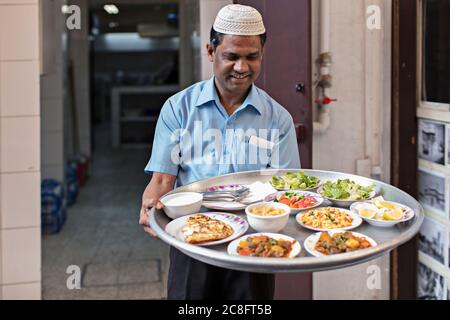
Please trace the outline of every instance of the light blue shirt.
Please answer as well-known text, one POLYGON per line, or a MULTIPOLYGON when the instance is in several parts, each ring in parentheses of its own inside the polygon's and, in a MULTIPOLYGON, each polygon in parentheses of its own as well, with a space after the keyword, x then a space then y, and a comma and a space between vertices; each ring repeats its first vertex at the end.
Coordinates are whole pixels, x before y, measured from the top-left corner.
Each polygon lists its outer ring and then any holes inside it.
POLYGON ((166 101, 161 110, 157 123, 151 157, 145 169, 145 173, 159 172, 177 176, 176 187, 206 178, 236 172, 265 169, 277 168, 300 169, 300 162, 296 135, 292 117, 289 112, 273 99, 264 91, 253 85, 244 102, 229 116, 220 102, 214 83, 214 77, 206 81, 199 82, 172 96, 166 101))

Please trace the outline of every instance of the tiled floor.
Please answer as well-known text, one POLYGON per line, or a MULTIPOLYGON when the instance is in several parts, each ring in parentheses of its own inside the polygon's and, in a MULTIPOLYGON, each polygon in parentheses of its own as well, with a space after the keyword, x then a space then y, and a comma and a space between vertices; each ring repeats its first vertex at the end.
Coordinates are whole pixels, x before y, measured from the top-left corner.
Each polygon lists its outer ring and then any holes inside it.
POLYGON ((108 132, 104 127, 96 131, 97 135, 95 152, 91 164, 91 175, 86 185, 81 189, 76 203, 68 209, 68 219, 60 234, 43 236, 42 247, 42 275, 44 299, 164 299, 166 294, 166 285, 168 262, 168 247, 159 240, 153 238, 143 232, 142 228, 138 225, 139 211, 142 192, 149 179, 142 171, 149 157, 149 151, 141 149, 121 149, 115 150, 110 148, 108 132), (81 289, 68 290, 66 283, 69 276, 66 271, 70 265, 80 266, 81 272, 81 289))

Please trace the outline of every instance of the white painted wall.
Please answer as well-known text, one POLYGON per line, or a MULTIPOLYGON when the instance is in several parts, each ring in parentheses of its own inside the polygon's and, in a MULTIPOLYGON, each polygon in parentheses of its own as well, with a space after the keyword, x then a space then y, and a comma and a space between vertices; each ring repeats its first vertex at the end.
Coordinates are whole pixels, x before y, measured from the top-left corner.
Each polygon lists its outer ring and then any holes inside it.
POLYGON ((41 150, 41 162, 42 178, 52 178, 62 182, 64 181, 64 135, 63 118, 64 112, 63 89, 63 62, 62 37, 65 26, 61 7, 65 2, 65 0, 49 0, 41 2, 42 30, 42 56, 45 58, 42 70, 41 81, 41 150))
POLYGON ((179 61, 179 77, 180 88, 183 89, 200 80, 200 50, 199 45, 200 41, 199 10, 199 0, 180 0, 179 5, 179 14, 180 18, 179 23, 180 38, 179 61))
POLYGON ((78 127, 78 134, 81 154, 90 157, 91 155, 91 130, 90 107, 90 75, 89 52, 89 45, 88 0, 72 0, 67 2, 70 5, 78 5, 81 10, 81 30, 76 29, 68 31, 69 37, 69 45, 70 51, 69 56, 72 60, 74 66, 75 86, 76 107, 78 127))
POLYGON ((38 0, 0 0, 0 299, 41 299, 41 239, 40 216, 40 135, 39 78, 39 15, 38 0))
POLYGON ((201 80, 205 80, 210 78, 213 74, 213 70, 212 63, 208 59, 207 55, 206 46, 209 42, 210 30, 214 22, 216 16, 219 10, 224 6, 234 2, 231 0, 200 0, 200 35, 201 69, 200 76, 201 74, 201 80))
MULTIPOLYGON (((317 169, 330 170, 356 174, 371 177, 389 182, 390 152, 390 40, 391 0, 341 0, 331 2, 331 28, 330 43, 333 61, 331 72, 333 79, 333 86, 330 90, 330 97, 339 99, 331 107, 331 124, 329 130, 321 135, 313 135, 313 167, 317 169), (374 4, 381 8, 382 18, 382 30, 369 31, 366 25, 366 8, 374 4)), ((336 271, 315 273, 313 277, 313 299, 389 299, 389 255, 374 261, 357 266, 336 271), (367 268, 372 265, 377 265, 381 273, 381 290, 369 290, 366 284, 368 277, 367 268)), ((313 22, 312 51, 313 61, 319 56, 319 1, 313 1, 313 22)), ((313 71, 313 81, 317 78, 313 71)))
MULTIPOLYGON (((329 170, 362 175, 389 182, 390 170, 390 68, 391 0, 341 0, 331 2, 331 35, 330 44, 334 65, 330 68, 334 86, 330 89, 330 97, 339 99, 331 107, 331 125, 328 131, 321 135, 315 135, 313 139, 313 168, 318 169, 329 170), (366 26, 366 8, 372 4, 380 6, 382 17, 382 30, 369 31, 366 26)), ((389 299, 389 255, 358 266, 333 271, 313 273, 313 299, 389 299), (381 278, 381 290, 368 290, 367 285, 369 266, 377 265, 381 278)), ((223 0, 200 0, 200 30, 202 50, 201 61, 201 71, 202 79, 208 79, 212 74, 212 67, 208 60, 204 46, 209 40, 209 31, 217 12, 222 6, 232 2, 223 0)), ((313 62, 319 55, 319 1, 312 1, 312 52, 313 62)), ((317 78, 318 68, 313 68, 313 83, 317 78)))

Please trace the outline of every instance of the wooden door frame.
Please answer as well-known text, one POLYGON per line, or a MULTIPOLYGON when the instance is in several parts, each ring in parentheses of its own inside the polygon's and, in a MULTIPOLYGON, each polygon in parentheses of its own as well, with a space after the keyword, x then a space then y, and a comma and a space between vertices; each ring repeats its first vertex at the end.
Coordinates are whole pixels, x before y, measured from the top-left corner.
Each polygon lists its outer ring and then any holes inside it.
MULTIPOLYGON (((276 87, 281 85, 288 86, 289 95, 301 94, 304 98, 296 109, 289 109, 295 123, 302 168, 312 168, 312 137, 313 133, 312 98, 312 81, 311 70, 312 66, 311 49, 311 0, 307 0, 297 4, 301 6, 306 17, 304 21, 307 28, 300 30, 287 30, 284 24, 279 22, 280 17, 276 15, 267 15, 268 3, 283 5, 273 0, 233 0, 234 3, 252 6, 259 10, 264 17, 266 24, 272 26, 268 33, 268 46, 265 54, 267 59, 263 59, 263 66, 261 74, 257 81, 257 85, 271 93, 272 86, 276 87), (267 74, 274 74, 277 70, 276 61, 272 60, 268 62, 267 58, 269 49, 273 54, 274 45, 271 41, 275 42, 271 34, 280 34, 281 28, 283 32, 291 32, 295 35, 298 42, 294 45, 301 44, 305 44, 305 63, 302 63, 297 71, 299 75, 306 75, 304 79, 296 79, 297 83, 273 83, 273 79, 268 79, 267 74), (304 89, 298 92, 296 84, 304 83, 304 89)), ((312 300, 312 273, 306 272, 301 273, 280 273, 276 275, 275 299, 295 299, 312 300)), ((283 50, 288 50, 292 44, 281 41, 276 49, 282 58, 283 50)), ((285 96, 278 97, 277 95, 279 90, 275 89, 273 93, 275 99, 280 101, 281 105, 285 96)))
MULTIPOLYGON (((417 192, 417 169, 418 165, 417 154, 417 123, 416 110, 418 103, 417 46, 418 37, 417 30, 417 0, 393 0, 392 5, 392 89, 391 152, 391 183, 416 198, 417 192)), ((391 282, 390 291, 391 299, 416 299, 417 293, 418 240, 417 236, 391 253, 391 282)))
MULTIPOLYGON (((301 104, 294 110, 289 110, 296 126, 296 132, 299 145, 299 151, 301 159, 301 164, 302 168, 308 169, 312 168, 313 128, 312 97, 312 80, 311 25, 311 0, 305 0, 304 3, 307 29, 303 30, 286 30, 286 32, 294 32, 298 38, 298 43, 305 43, 308 50, 306 54, 307 58, 306 63, 301 65, 298 72, 304 74, 308 74, 308 77, 304 79, 298 79, 298 83, 305 85, 303 91, 296 93, 305 96, 301 104)), ((260 87, 267 90, 266 86, 269 81, 267 78, 267 73, 275 72, 276 64, 267 63, 267 59, 263 59, 263 65, 261 73, 256 83, 260 87)), ((254 6, 264 17, 267 5, 265 1, 273 1, 271 0, 233 0, 233 3, 254 6)), ((265 50, 273 50, 273 43, 271 47, 271 34, 278 32, 272 28, 268 33, 268 48, 265 50)), ((271 23, 271 15, 264 18, 267 25, 271 23)), ((296 89, 296 84, 287 83, 282 85, 288 85, 292 87, 294 93, 296 89)), ((275 28, 286 28, 281 24, 277 24, 275 28)), ((282 56, 282 52, 283 48, 277 48, 282 56)), ((284 43, 285 47, 289 47, 289 43, 284 43)), ((275 20, 280 19, 275 16, 275 20)), ((275 96, 274 99, 280 98, 275 96)))

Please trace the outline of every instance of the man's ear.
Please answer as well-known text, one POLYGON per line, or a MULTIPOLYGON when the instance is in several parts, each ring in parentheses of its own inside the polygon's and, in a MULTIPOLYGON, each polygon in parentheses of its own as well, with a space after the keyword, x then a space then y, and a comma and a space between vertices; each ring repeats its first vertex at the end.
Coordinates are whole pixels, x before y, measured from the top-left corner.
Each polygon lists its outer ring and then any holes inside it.
POLYGON ((212 45, 208 43, 206 46, 208 57, 209 61, 212 62, 213 62, 214 49, 212 45))

